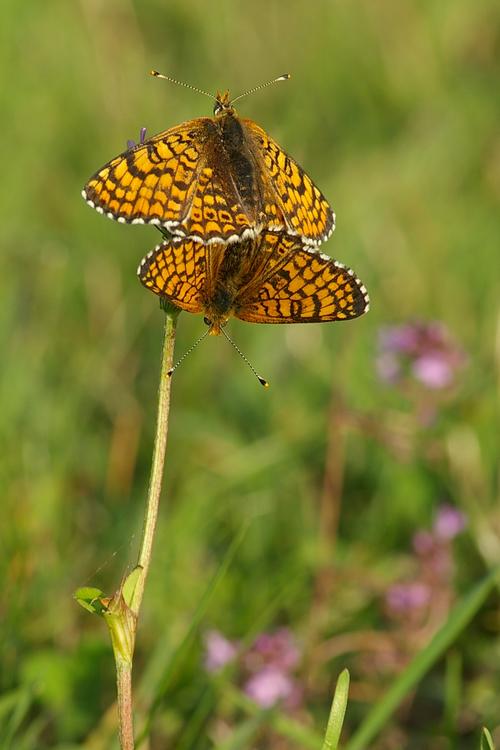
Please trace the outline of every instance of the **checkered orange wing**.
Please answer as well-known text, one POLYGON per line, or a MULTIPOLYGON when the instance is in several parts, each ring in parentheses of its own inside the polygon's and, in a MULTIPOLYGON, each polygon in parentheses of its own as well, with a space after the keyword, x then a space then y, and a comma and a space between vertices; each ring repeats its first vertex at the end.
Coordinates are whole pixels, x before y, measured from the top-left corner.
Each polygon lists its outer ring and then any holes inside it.
POLYGON ((218 145, 217 134, 212 118, 198 118, 159 134, 117 156, 97 172, 86 184, 82 194, 89 204, 99 212, 124 223, 147 223, 163 226, 173 235, 195 237, 204 242, 242 238, 247 228, 251 234, 253 224, 241 204, 241 200, 231 180, 222 181, 213 164, 218 145))
POLYGON ((356 318, 369 310, 369 300, 365 287, 351 269, 325 255, 306 249, 297 249, 289 246, 290 238, 279 234, 264 268, 239 292, 235 315, 244 321, 258 323, 293 323, 324 322, 356 318))
POLYGON ((204 295, 206 283, 206 247, 192 240, 166 242, 158 246, 146 256, 140 264, 137 272, 142 284, 158 295, 167 299, 180 309, 193 313, 199 313, 204 311, 204 295))
POLYGON ((252 136, 263 159, 265 170, 264 176, 273 199, 265 207, 265 214, 273 218, 276 214, 276 206, 283 217, 285 228, 288 232, 302 237, 306 243, 316 245, 327 239, 335 229, 335 215, 326 199, 310 178, 294 160, 260 127, 253 120, 246 119, 242 121, 252 136))

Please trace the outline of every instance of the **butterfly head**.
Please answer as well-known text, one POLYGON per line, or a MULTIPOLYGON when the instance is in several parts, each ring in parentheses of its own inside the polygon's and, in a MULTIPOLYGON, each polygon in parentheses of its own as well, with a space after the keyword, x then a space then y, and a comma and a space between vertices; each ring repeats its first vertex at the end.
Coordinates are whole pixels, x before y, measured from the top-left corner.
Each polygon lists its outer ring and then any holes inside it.
POLYGON ((228 319, 226 318, 216 317, 212 320, 207 317, 204 317, 204 323, 209 327, 208 334, 215 336, 222 334, 222 329, 227 323, 228 319))
POLYGON ((214 107, 213 111, 215 116, 227 113, 231 113, 234 112, 234 108, 230 99, 229 98, 229 91, 227 91, 222 93, 218 91, 216 95, 214 107))

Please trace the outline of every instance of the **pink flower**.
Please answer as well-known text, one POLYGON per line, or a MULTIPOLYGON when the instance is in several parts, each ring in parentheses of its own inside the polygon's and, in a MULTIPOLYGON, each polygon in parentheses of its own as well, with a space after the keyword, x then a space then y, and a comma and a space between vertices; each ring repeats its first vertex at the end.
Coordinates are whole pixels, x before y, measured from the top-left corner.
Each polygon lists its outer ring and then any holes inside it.
POLYGON ((377 368, 380 378, 390 383, 394 383, 409 375, 429 389, 442 389, 452 385, 458 370, 464 364, 465 356, 444 325, 436 321, 431 322, 416 322, 382 329, 379 334, 379 353, 377 359, 377 368))
POLYGON ((300 703, 301 693, 299 686, 292 678, 283 671, 276 667, 272 666, 267 666, 249 678, 245 684, 244 689, 245 693, 256 703, 263 708, 270 708, 278 702, 283 702, 288 708, 292 708, 296 706, 300 703))
POLYGON ((413 538, 413 548, 417 554, 423 557, 427 556, 434 552, 436 545, 436 541, 433 533, 425 530, 421 530, 416 532, 413 538))
POLYGON ((219 671, 228 663, 234 660, 237 654, 237 645, 226 638, 219 632, 215 630, 211 630, 206 633, 204 637, 205 645, 205 667, 208 672, 215 672, 219 671))
POLYGON ((434 525, 434 531, 437 538, 444 541, 451 540, 461 532, 467 524, 467 520, 464 514, 456 508, 448 504, 444 504, 439 508, 434 525))
POLYGON ((291 674, 298 664, 301 656, 300 651, 291 632, 285 627, 270 633, 261 633, 247 651, 238 658, 239 646, 235 643, 230 641, 218 631, 213 630, 205 633, 205 668, 210 672, 217 672, 230 662, 237 659, 239 678, 245 692, 255 703, 264 708, 269 708, 280 701, 286 709, 293 710, 302 703, 303 692, 299 683, 291 674))
POLYGON ((259 635, 248 652, 245 657, 245 664, 248 669, 254 671, 266 666, 272 666, 285 671, 293 670, 299 662, 300 658, 300 653, 292 633, 286 628, 282 628, 272 633, 264 633, 259 635))
POLYGON ((451 363, 440 353, 429 353, 415 360, 412 367, 412 372, 415 378, 428 387, 434 389, 444 388, 452 384, 454 373, 451 363))
POLYGON ((406 613, 412 610, 420 609, 428 604, 431 596, 431 592, 428 586, 422 582, 418 581, 404 584, 395 584, 387 591, 386 598, 387 605, 392 612, 400 614, 406 613))

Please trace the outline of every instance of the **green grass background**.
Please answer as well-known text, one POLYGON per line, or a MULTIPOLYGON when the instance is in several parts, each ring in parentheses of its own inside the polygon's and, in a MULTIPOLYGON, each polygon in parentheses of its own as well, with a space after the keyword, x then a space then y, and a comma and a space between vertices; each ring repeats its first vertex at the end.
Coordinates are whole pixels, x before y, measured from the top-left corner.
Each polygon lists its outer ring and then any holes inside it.
MULTIPOLYGON (((288 624, 309 651, 332 635, 385 626, 375 603, 409 553, 413 531, 431 524, 435 506, 447 499, 468 512, 469 528, 457 547, 457 591, 465 590, 500 560, 500 516, 498 504, 498 422, 500 179, 500 7, 496 0, 252 2, 55 0, 46 2, 3 0, 0 34, 1 169, 0 378, 0 485, 3 521, 0 525, 0 715, 12 730, 1 738, 3 748, 108 748, 105 713, 114 701, 113 665, 104 624, 77 607, 70 596, 77 585, 96 585, 111 594, 136 558, 152 447, 162 325, 158 300, 141 286, 134 273, 140 260, 159 240, 155 229, 109 222, 85 205, 79 192, 90 175, 147 126, 149 135, 212 110, 207 98, 147 76, 152 67, 210 91, 229 88, 233 95, 288 70, 292 80, 242 100, 237 111, 261 124, 308 171, 335 207, 338 228, 324 250, 354 268, 371 293, 372 309, 367 317, 341 325, 270 327, 231 322, 230 333, 272 387, 265 393, 224 339, 207 339, 175 374, 163 505, 139 634, 135 673, 143 712, 154 697, 162 667, 181 642, 201 598, 233 539, 246 523, 248 530, 202 621, 240 640, 257 631, 288 624), (470 358, 460 384, 433 427, 418 428, 406 447, 412 405, 398 391, 379 384, 374 366, 378 328, 416 318, 439 319, 447 324, 470 358), (342 443, 343 492, 333 498, 339 513, 338 532, 322 543, 321 500, 327 455, 336 449, 342 443), (340 402, 349 413, 365 413, 395 436, 395 451, 366 428, 334 430, 340 402), (332 576, 318 615, 316 600, 320 570, 332 576)), ((477 748, 479 727, 485 722, 494 731, 500 716, 499 602, 493 597, 454 646, 462 667, 456 680, 456 720, 446 725, 448 662, 444 658, 419 686, 415 699, 385 729, 375 748, 477 748)), ((193 717, 207 686, 196 638, 157 711, 151 747, 214 748, 213 721, 229 710, 216 699, 196 726, 193 717)), ((335 678, 351 656, 319 662, 305 660, 309 694, 307 721, 323 731, 335 678)), ((353 693, 345 733, 353 731, 384 687, 374 674, 371 693, 353 693)), ((202 318, 181 314, 175 351, 179 356, 204 329, 202 318)), ((267 737, 257 747, 296 747, 267 737)))

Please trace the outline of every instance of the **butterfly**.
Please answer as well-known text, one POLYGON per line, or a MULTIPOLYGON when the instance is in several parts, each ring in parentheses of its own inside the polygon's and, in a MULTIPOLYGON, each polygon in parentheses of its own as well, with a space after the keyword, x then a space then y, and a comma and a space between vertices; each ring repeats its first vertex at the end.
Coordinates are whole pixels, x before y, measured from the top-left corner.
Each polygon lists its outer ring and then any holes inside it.
POLYGON ((309 248, 302 239, 280 232, 265 231, 255 238, 248 238, 238 245, 218 243, 207 245, 193 239, 176 239, 161 243, 143 259, 138 269, 139 280, 153 292, 187 312, 203 314, 211 335, 219 335, 231 315, 247 322, 281 324, 322 322, 353 319, 369 310, 369 298, 364 285, 349 268, 325 255, 309 248))
POLYGON ((173 236, 188 237, 203 243, 229 243, 255 237, 265 228, 275 231, 283 229, 312 245, 318 245, 333 232, 335 218, 334 213, 323 195, 304 171, 261 127, 251 120, 239 118, 227 92, 215 96, 214 116, 191 120, 154 136, 128 149, 101 168, 89 180, 81 193, 86 201, 99 212, 120 222, 153 224, 163 227, 173 236))

